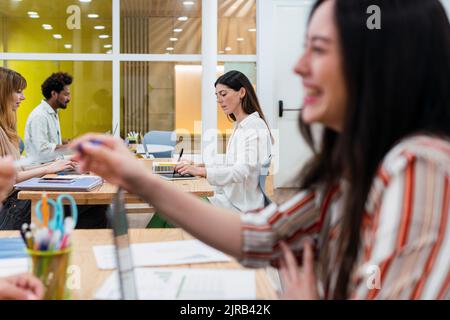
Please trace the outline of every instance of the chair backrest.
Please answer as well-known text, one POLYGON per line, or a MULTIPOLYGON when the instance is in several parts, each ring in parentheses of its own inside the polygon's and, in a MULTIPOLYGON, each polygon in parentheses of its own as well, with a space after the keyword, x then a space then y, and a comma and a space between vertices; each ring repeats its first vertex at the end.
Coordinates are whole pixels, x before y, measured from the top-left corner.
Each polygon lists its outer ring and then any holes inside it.
MULTIPOLYGON (((143 143, 146 144, 153 144, 166 145, 175 147, 176 143, 176 135, 175 131, 148 131, 144 136, 143 143)), ((173 151, 169 151, 167 152, 152 153, 155 158, 171 158, 173 155, 173 151)))
POLYGON ((268 159, 263 163, 262 163, 260 171, 259 180, 259 187, 263 194, 264 198, 264 205, 265 207, 272 203, 271 199, 270 199, 266 193, 265 189, 266 185, 266 179, 269 174, 270 170, 272 155, 269 155, 268 159))
POLYGON ((22 154, 25 148, 25 146, 23 141, 19 136, 19 148, 20 154, 22 154))

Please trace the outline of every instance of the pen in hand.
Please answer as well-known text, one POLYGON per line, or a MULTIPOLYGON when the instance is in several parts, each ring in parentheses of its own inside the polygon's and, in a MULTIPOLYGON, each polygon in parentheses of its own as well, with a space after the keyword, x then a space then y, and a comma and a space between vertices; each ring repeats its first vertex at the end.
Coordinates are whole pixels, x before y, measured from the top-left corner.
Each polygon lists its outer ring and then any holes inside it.
MULTIPOLYGON (((183 154, 184 148, 182 148, 180 152, 180 153, 177 163, 180 162, 181 158, 183 154)), ((174 176, 176 172, 176 171, 174 168, 173 175, 174 176)))

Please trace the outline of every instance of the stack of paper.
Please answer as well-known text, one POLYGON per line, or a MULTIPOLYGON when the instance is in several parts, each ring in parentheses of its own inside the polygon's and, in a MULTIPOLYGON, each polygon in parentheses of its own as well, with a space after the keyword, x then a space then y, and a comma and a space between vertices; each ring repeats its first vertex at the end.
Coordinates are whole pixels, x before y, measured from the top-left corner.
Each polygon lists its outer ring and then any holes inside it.
MULTIPOLYGON (((135 277, 137 285, 138 297, 143 300, 164 300, 168 299, 203 300, 213 300, 256 299, 256 292, 255 271, 249 270, 209 269, 175 269, 137 268, 135 271, 135 277)), ((104 283, 95 294, 96 299, 120 299, 118 274, 115 271, 104 283)))
MULTIPOLYGON (((198 240, 187 240, 183 241, 176 241, 149 243, 145 243, 131 244, 132 257, 134 266, 138 267, 153 266, 173 265, 197 263, 228 262, 231 260, 227 255, 205 244, 198 240)), ((114 245, 105 245, 103 246, 94 246, 93 248, 98 268, 101 269, 112 269, 116 268, 116 254, 114 245)))

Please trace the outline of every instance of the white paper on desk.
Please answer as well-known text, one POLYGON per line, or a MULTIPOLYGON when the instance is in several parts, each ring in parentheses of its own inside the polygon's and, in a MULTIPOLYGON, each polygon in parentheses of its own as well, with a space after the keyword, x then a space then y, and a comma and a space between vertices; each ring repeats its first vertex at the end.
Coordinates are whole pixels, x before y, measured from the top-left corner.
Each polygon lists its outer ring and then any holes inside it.
MULTIPOLYGON (((172 300, 176 299, 197 300, 209 300, 256 299, 256 291, 255 270, 205 269, 143 268, 135 268, 135 275, 139 300, 172 300)), ((95 294, 95 299, 101 299, 110 300, 119 298, 119 284, 116 270, 104 283, 95 294)))
POLYGON ((27 258, 14 258, 12 259, 0 259, 0 278, 3 277, 21 273, 25 273, 29 271, 29 259, 27 258))
MULTIPOLYGON (((173 265, 198 263, 227 262, 231 260, 227 255, 205 244, 198 240, 185 240, 183 241, 175 241, 131 244, 133 263, 136 267, 152 266, 173 265)), ((116 255, 114 245, 106 245, 104 246, 94 246, 93 249, 97 264, 99 269, 112 269, 116 268, 116 255)))

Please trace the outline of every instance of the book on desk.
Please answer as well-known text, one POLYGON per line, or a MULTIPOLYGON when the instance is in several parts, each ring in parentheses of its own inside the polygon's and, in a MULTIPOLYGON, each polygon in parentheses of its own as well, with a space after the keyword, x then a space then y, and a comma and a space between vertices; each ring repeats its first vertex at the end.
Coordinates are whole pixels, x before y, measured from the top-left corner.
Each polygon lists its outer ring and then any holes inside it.
POLYGON ((43 191, 62 191, 83 192, 90 191, 103 184, 103 178, 96 176, 60 176, 56 177, 32 178, 16 184, 13 186, 18 190, 43 191))

